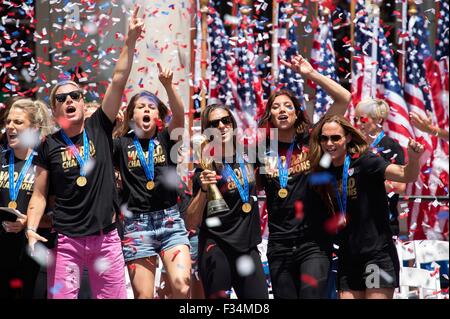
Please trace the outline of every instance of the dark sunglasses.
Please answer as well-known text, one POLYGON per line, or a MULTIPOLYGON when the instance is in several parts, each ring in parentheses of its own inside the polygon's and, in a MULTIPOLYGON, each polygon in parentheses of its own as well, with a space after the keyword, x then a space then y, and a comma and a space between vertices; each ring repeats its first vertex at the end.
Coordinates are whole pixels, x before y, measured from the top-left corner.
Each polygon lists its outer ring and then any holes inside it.
POLYGON ((344 137, 340 135, 334 135, 328 136, 324 135, 320 135, 319 137, 319 141, 322 143, 325 143, 329 141, 330 139, 333 142, 337 142, 341 140, 344 137))
POLYGON ((72 100, 78 101, 82 96, 82 92, 80 91, 71 91, 73 92, 57 94, 55 96, 56 101, 63 103, 66 101, 68 95, 69 96, 70 96, 72 100))
POLYGON ((224 125, 228 125, 232 124, 232 121, 231 116, 228 116, 215 120, 209 122, 209 127, 218 128, 221 121, 223 124, 224 125))

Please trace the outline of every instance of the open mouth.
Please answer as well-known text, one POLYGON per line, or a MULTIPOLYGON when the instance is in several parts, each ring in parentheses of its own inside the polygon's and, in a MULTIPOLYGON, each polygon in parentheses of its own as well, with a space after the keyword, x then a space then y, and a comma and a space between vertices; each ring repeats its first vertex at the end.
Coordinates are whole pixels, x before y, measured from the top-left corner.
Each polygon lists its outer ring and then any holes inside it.
POLYGON ((145 115, 143 118, 143 123, 145 124, 149 124, 151 121, 151 117, 149 115, 145 115))
POLYGON ((327 152, 331 155, 332 155, 338 150, 335 148, 330 148, 326 149, 326 151, 327 152))
POLYGON ((68 106, 66 110, 67 115, 68 114, 71 114, 76 112, 76 107, 72 106, 68 106))
POLYGON ((279 118, 278 119, 279 121, 283 121, 288 120, 289 117, 286 115, 281 115, 277 117, 279 118))
POLYGON ((8 134, 9 139, 12 140, 17 138, 17 134, 8 134))

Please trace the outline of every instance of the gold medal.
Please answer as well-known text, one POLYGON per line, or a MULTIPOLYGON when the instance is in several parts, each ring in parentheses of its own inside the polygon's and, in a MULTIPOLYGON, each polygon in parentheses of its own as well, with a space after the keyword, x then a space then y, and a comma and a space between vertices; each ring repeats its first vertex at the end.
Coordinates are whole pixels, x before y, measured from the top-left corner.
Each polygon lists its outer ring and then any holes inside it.
POLYGON ((8 208, 15 209, 17 208, 17 202, 15 201, 10 201, 8 204, 8 208))
POLYGON ((76 181, 77 185, 81 187, 84 187, 87 183, 87 181, 86 177, 82 176, 79 176, 76 181))
POLYGON ((281 198, 286 198, 288 194, 288 193, 287 189, 283 188, 281 188, 278 192, 278 196, 281 198))
POLYGON ((155 184, 153 181, 148 181, 146 185, 146 187, 148 190, 152 190, 154 188, 155 184))
POLYGON ((242 209, 245 213, 249 213, 252 209, 252 205, 249 203, 245 203, 242 205, 242 209))

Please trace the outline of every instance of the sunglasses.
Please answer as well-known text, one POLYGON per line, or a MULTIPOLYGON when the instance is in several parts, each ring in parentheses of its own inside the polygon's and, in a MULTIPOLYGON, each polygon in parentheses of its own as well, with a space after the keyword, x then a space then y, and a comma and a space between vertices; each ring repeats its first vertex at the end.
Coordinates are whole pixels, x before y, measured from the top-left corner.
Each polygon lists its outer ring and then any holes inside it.
POLYGON ((218 128, 220 124, 221 121, 223 125, 228 125, 232 124, 232 121, 231 116, 227 116, 216 120, 210 121, 209 126, 209 127, 218 128))
POLYGON ((319 141, 322 143, 325 143, 329 141, 330 139, 333 142, 337 142, 341 140, 344 137, 340 135, 334 135, 328 136, 324 135, 320 135, 319 137, 319 141))
POLYGON ((77 101, 82 97, 82 92, 80 91, 71 91, 73 92, 57 94, 55 96, 56 101, 62 103, 66 102, 67 96, 70 96, 72 100, 77 101))

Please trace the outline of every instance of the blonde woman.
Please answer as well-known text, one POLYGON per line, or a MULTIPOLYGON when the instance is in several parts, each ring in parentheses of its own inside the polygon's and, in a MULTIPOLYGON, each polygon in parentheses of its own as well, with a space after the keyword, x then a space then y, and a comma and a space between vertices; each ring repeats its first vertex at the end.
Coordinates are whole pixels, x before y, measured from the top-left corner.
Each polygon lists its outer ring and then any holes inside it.
MULTIPOLYGON (((5 212, 0 212, 0 216, 3 221, 0 231, 0 248, 2 259, 0 266, 0 299, 21 298, 32 299, 39 267, 26 253, 26 240, 24 231, 27 219, 26 212, 34 187, 36 169, 32 162, 35 153, 30 143, 35 135, 37 142, 50 132, 50 121, 47 107, 43 102, 26 99, 20 99, 12 104, 5 116, 5 134, 7 142, 5 149, 0 152, 1 165, 0 170, 0 207, 8 207, 16 210, 19 216, 16 220, 15 215, 5 212)), ((49 226, 47 218, 43 218, 39 226, 49 226)))
MULTIPOLYGON (((385 100, 368 98, 360 102, 356 107, 356 123, 358 127, 364 135, 367 143, 369 144, 372 152, 383 158, 389 163, 405 165, 405 158, 403 149, 398 142, 394 140, 385 134, 383 127, 389 115, 389 106, 385 100)), ((398 208, 399 194, 403 194, 406 189, 406 183, 400 183, 386 180, 385 183, 386 192, 388 196, 390 214, 389 214, 391 229, 394 236, 399 236, 398 208)))

